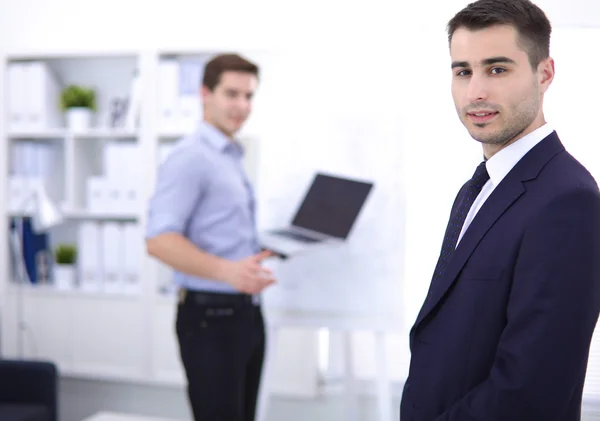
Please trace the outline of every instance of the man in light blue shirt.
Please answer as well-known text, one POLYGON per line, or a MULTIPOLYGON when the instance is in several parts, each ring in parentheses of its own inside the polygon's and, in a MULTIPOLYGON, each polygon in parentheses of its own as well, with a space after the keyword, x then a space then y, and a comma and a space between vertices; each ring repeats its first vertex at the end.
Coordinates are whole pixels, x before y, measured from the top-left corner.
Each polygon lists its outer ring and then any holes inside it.
POLYGON ((272 273, 261 265, 261 261, 272 254, 261 250, 257 240, 254 193, 243 168, 243 148, 234 138, 251 112, 253 96, 258 84, 259 69, 255 64, 235 54, 222 54, 208 62, 204 71, 201 92, 205 118, 194 133, 181 139, 159 169, 154 193, 149 201, 148 220, 146 237, 148 253, 174 269, 175 282, 180 287, 176 326, 181 359, 187 375, 189 400, 196 421, 253 421, 264 356, 265 332, 259 297, 261 291, 274 282, 272 273))

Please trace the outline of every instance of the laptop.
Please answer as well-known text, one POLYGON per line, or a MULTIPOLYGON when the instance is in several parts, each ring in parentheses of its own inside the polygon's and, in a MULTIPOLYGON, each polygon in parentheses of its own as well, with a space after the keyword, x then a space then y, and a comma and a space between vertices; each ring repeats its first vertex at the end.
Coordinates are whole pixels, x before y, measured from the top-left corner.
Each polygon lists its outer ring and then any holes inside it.
POLYGON ((373 187, 373 182, 356 180, 322 173, 316 173, 308 190, 293 218, 290 226, 268 231, 261 235, 261 245, 285 258, 292 254, 304 251, 314 246, 338 242, 342 242, 347 239, 373 187))

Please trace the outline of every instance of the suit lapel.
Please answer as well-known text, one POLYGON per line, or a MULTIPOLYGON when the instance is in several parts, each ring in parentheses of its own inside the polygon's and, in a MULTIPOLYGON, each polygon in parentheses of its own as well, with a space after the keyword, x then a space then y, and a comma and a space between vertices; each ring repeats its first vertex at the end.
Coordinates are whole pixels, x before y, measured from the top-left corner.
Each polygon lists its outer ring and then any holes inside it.
POLYGON ((484 204, 465 233, 454 253, 447 267, 444 275, 440 280, 437 286, 426 300, 416 321, 415 326, 419 324, 435 306, 436 306, 452 284, 479 242, 487 232, 500 217, 514 202, 519 197, 523 194, 524 190, 523 186, 521 182, 512 182, 508 183, 503 180, 494 191, 484 204))
POLYGON ((542 168, 552 156, 564 149, 554 131, 522 158, 495 189, 481 208, 465 233, 451 259, 444 275, 437 286, 427 298, 421 310, 411 331, 411 337, 418 326, 429 313, 435 308, 454 282, 467 261, 481 240, 494 224, 506 211, 525 191, 523 182, 536 178, 542 168))

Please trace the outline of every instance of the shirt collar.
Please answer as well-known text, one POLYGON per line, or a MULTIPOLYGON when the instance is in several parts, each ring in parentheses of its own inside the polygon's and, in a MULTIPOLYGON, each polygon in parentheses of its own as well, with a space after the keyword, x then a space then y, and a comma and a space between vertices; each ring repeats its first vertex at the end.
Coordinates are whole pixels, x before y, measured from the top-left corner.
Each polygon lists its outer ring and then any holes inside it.
POLYGON ((519 161, 527 153, 536 145, 553 132, 552 127, 546 123, 517 141, 502 149, 492 156, 486 163, 486 168, 490 176, 490 180, 496 187, 519 161))
POLYGON ((223 152, 233 151, 241 156, 244 152, 243 146, 235 138, 233 141, 224 134, 218 129, 216 127, 205 121, 200 121, 198 128, 198 133, 200 137, 217 150, 223 152))

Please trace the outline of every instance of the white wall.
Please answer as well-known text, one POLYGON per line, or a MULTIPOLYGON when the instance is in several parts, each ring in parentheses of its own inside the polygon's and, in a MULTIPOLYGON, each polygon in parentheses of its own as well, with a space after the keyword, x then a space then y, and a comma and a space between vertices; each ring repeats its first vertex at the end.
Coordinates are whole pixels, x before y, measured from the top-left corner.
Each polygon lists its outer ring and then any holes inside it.
MULTIPOLYGON (((450 97, 448 63, 444 26, 451 15, 469 2, 464 0, 421 2, 367 1, 314 1, 310 2, 260 1, 191 1, 175 0, 152 2, 137 0, 0 0, 0 51, 88 50, 95 51, 119 49, 188 48, 235 49, 257 48, 298 49, 292 65, 312 68, 310 72, 301 72, 288 82, 296 85, 290 92, 312 92, 299 104, 292 96, 288 117, 299 124, 308 124, 312 113, 325 108, 315 106, 330 90, 335 80, 320 78, 310 49, 352 51, 356 60, 366 57, 371 61, 369 67, 346 62, 326 62, 327 66, 337 66, 354 100, 375 113, 396 113, 403 126, 406 176, 409 181, 419 179, 419 183, 408 184, 408 217, 404 297, 398 297, 398 306, 404 306, 408 325, 413 320, 426 290, 446 222, 448 208, 459 184, 469 176, 480 152, 456 119, 450 97), (444 177, 436 175, 423 176, 423 165, 434 165, 444 177), (374 95, 372 89, 385 90, 387 85, 388 95, 374 95)), ((549 113, 564 132, 579 136, 566 140, 590 165, 595 165, 597 137, 595 141, 580 134, 594 135, 594 114, 590 108, 579 115, 579 107, 587 97, 600 98, 598 86, 590 82, 598 66, 589 63, 600 43, 597 30, 585 33, 562 30, 566 27, 600 27, 600 3, 596 0, 578 0, 567 3, 563 0, 541 0, 537 3, 546 9, 556 28, 556 54, 564 58, 557 63, 556 93, 549 96, 549 113), (569 47, 576 42, 580 46, 579 53, 569 47)), ((396 337, 390 348, 395 378, 402 378, 407 357, 405 337, 396 337)), ((375 371, 368 359, 372 354, 370 339, 361 336, 356 339, 365 351, 357 359, 359 375, 368 376, 375 371)), ((336 89, 343 91, 344 87, 337 84, 336 89)))
MULTIPOLYGON (((159 0, 154 3, 137 0, 82 0, 1 0, 0 29, 0 47, 35 49, 60 48, 110 49, 117 47, 129 48, 175 46, 191 46, 230 47, 307 45, 327 45, 334 48, 355 47, 390 47, 390 52, 401 52, 399 47, 407 42, 416 43, 425 33, 419 30, 419 37, 403 38, 399 34, 426 27, 441 29, 454 12, 469 2, 463 0, 398 3, 384 0, 367 1, 316 0, 291 3, 272 0, 227 0, 219 1, 159 0)), ((541 0, 537 3, 544 8, 556 26, 596 26, 600 20, 600 4, 593 0, 575 0, 568 2, 557 0, 541 0)))

